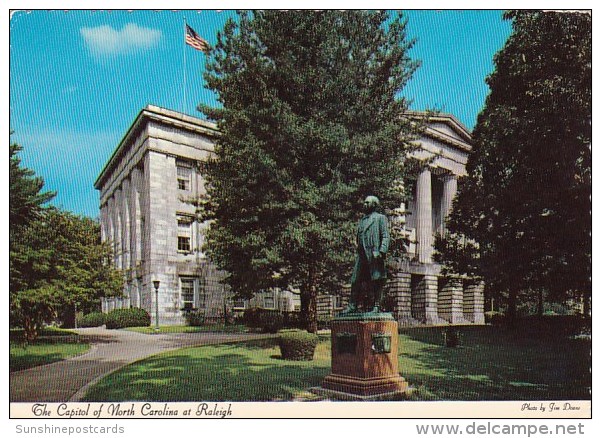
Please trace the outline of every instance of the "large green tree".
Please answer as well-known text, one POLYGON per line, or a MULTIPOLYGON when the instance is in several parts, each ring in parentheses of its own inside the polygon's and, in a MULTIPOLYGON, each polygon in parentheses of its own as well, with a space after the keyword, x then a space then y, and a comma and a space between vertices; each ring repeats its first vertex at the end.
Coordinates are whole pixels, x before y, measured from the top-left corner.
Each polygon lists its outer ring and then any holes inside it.
POLYGON ((98 310, 100 297, 122 294, 123 282, 122 274, 113 268, 110 262, 112 252, 109 244, 100 240, 100 227, 98 221, 49 207, 42 218, 31 222, 24 232, 20 251, 14 254, 14 262, 20 274, 20 288, 14 292, 13 307, 14 322, 24 327, 29 338, 34 338, 41 324, 56 320, 67 322, 73 318, 75 307, 84 312, 98 310))
POLYGON ((505 13, 504 18, 512 21, 513 31, 505 45, 495 57, 495 70, 486 80, 491 90, 473 133, 474 149, 467 166, 468 176, 462 183, 449 222, 450 233, 437 243, 442 259, 452 271, 483 277, 491 290, 506 302, 509 315, 513 317, 520 300, 538 299, 540 313, 544 299, 560 301, 579 293, 587 304, 591 291, 591 108, 592 69, 591 64, 591 15, 586 13, 512 11, 505 13))
POLYGON ((43 191, 44 182, 42 178, 36 175, 33 170, 22 166, 19 154, 24 148, 13 142, 9 147, 9 249, 10 253, 9 282, 9 287, 11 291, 20 287, 20 275, 13 263, 14 257, 21 248, 22 236, 28 225, 34 220, 41 218, 45 209, 44 205, 56 195, 52 192, 43 191))
POLYGON ((100 296, 121 294, 122 288, 122 275, 113 268, 110 262, 111 248, 100 240, 100 227, 97 221, 45 205, 55 194, 43 191, 44 181, 32 171, 22 166, 18 153, 23 149, 14 143, 10 148, 10 208, 10 298, 11 324, 23 327, 27 341, 35 339, 41 325, 52 321, 72 318, 75 305, 84 311, 98 308, 100 296))
POLYGON ((208 234, 208 248, 211 259, 227 273, 227 281, 239 296, 250 296, 263 289, 281 287, 300 291, 301 307, 309 331, 316 331, 316 294, 338 291, 342 283, 347 282, 352 259, 354 228, 362 198, 369 194, 377 194, 386 209, 400 205, 404 193, 399 188, 404 176, 405 159, 415 127, 401 115, 407 111, 407 101, 398 95, 418 65, 407 54, 413 43, 407 39, 402 16, 392 18, 380 11, 256 11, 239 13, 238 21, 229 20, 210 56, 205 77, 209 88, 216 92, 221 108, 199 107, 210 118, 217 121, 220 133, 215 150, 217 158, 208 165, 207 176, 208 200, 204 207, 214 221, 208 234))

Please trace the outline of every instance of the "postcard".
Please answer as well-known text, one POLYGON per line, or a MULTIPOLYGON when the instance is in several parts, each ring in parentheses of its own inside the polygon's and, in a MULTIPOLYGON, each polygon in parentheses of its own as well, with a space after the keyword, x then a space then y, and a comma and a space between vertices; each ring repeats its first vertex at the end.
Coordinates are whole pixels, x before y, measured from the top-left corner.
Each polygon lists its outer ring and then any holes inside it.
POLYGON ((125 434, 135 418, 152 430, 153 421, 170 419, 401 419, 415 425, 414 434, 583 434, 592 416, 592 215, 592 61, 592 11, 416 10, 14 10, 9 20, 10 232, 10 341, 9 415, 18 434, 125 434))

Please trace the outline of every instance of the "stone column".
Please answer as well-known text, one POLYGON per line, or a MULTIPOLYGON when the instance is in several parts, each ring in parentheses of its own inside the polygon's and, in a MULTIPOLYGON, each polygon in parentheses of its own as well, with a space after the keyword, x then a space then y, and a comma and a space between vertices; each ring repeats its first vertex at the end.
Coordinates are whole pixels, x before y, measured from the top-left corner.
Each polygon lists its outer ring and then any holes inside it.
POLYGON ((122 183, 122 191, 120 211, 121 213, 122 235, 122 265, 124 270, 130 268, 130 231, 131 227, 130 220, 130 210, 129 206, 130 190, 130 182, 128 179, 124 179, 122 183))
POLYGON ((434 275, 423 275, 414 287, 411 305, 413 317, 426 324, 437 324, 446 323, 438 315, 438 278, 434 275))
POLYGON ((466 282, 464 289, 464 315, 467 320, 475 324, 485 324, 484 313, 484 281, 478 281, 476 282, 466 282))
POLYGON ((106 203, 105 205, 101 205, 100 210, 100 221, 101 241, 103 242, 107 241, 108 235, 106 227, 107 223, 106 212, 107 212, 107 208, 106 203))
POLYGON ((108 202, 108 212, 110 223, 110 235, 113 252, 113 256, 114 264, 115 268, 120 268, 120 243, 119 224, 115 197, 116 195, 115 192, 108 202))
POLYGON ((439 292, 438 304, 440 317, 452 324, 465 323, 463 301, 463 287, 462 280, 457 278, 449 278, 439 292))
POLYGON ((117 269, 124 269, 123 260, 123 228, 122 221, 123 223, 122 204, 122 192, 121 187, 115 191, 114 214, 115 220, 114 224, 115 228, 116 256, 117 256, 117 269))
POLYGON ((412 317, 411 310, 411 274, 407 272, 399 272, 397 271, 392 274, 388 281, 388 294, 392 297, 394 305, 393 310, 393 314, 400 326, 411 326, 416 324, 418 322, 412 317))
POLYGON ((447 217, 451 210, 452 206, 452 202, 456 194, 457 190, 457 177, 454 175, 446 175, 443 179, 443 189, 441 201, 441 226, 439 231, 443 237, 447 229, 446 225, 447 217))
POLYGON ((135 269, 137 264, 140 262, 140 257, 139 252, 140 246, 138 242, 140 238, 139 228, 140 226, 139 203, 138 195, 139 177, 139 169, 134 168, 131 174, 131 178, 128 195, 129 201, 129 209, 128 213, 129 217, 130 242, 129 246, 130 254, 130 268, 135 269))
POLYGON ((418 261, 421 263, 431 263, 433 236, 432 205, 432 191, 431 172, 429 168, 424 168, 418 177, 416 187, 416 226, 418 246, 418 261))
POLYGON ((331 319, 334 315, 334 304, 335 296, 331 295, 322 294, 317 296, 317 316, 319 320, 321 318, 326 319, 331 319))

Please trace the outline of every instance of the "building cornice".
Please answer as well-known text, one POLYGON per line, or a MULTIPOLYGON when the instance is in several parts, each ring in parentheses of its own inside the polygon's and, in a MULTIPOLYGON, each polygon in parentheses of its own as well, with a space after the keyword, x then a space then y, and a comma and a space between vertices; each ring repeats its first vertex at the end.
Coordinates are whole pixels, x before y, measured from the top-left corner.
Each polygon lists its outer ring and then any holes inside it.
POLYGON ((216 124, 194 117, 164 108, 153 105, 149 105, 142 109, 121 140, 94 183, 94 187, 99 190, 126 152, 129 145, 135 138, 147 125, 151 121, 181 129, 189 132, 193 132, 211 137, 215 137, 219 135, 216 124))

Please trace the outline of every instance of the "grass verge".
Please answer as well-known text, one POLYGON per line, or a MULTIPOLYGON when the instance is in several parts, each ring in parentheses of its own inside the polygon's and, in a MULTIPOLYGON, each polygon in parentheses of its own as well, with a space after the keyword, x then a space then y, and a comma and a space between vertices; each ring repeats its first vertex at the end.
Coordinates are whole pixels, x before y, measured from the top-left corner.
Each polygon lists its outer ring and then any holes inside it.
POLYGON ((46 328, 40 333, 39 338, 33 343, 27 344, 22 341, 22 330, 10 330, 9 366, 10 372, 15 371, 22 370, 63 360, 83 353, 91 347, 88 344, 79 342, 77 333, 71 331, 52 328, 46 328))
MULTIPOLYGON (((591 376, 590 341, 575 340, 565 336, 542 335, 489 326, 461 328, 461 344, 457 348, 444 347, 441 328, 418 328, 404 329, 400 335, 399 371, 414 389, 411 400, 553 400, 590 399, 591 376)), ((323 379, 330 371, 330 341, 322 337, 312 362, 294 362, 282 360, 275 339, 223 345, 188 348, 155 356, 130 365, 103 379, 87 393, 85 401, 119 401, 130 400, 165 401, 252 401, 289 400, 306 395, 309 388, 320 385, 323 379)))
POLYGON ((329 342, 323 342, 318 345, 313 362, 293 362, 282 360, 275 339, 268 339, 235 344, 226 344, 184 349, 155 356, 128 366, 106 377, 88 391, 85 397, 85 401, 159 400, 164 401, 225 400, 238 401, 253 400, 257 401, 289 400, 305 392, 308 387, 317 386, 330 370, 329 342))
MULTIPOLYGON (((217 332, 230 333, 242 333, 247 331, 246 327, 242 325, 232 325, 214 324, 216 325, 194 326, 159 326, 159 333, 168 334, 181 333, 217 332)), ((124 329, 125 330, 146 334, 156 334, 155 326, 150 327, 132 327, 124 329)))

